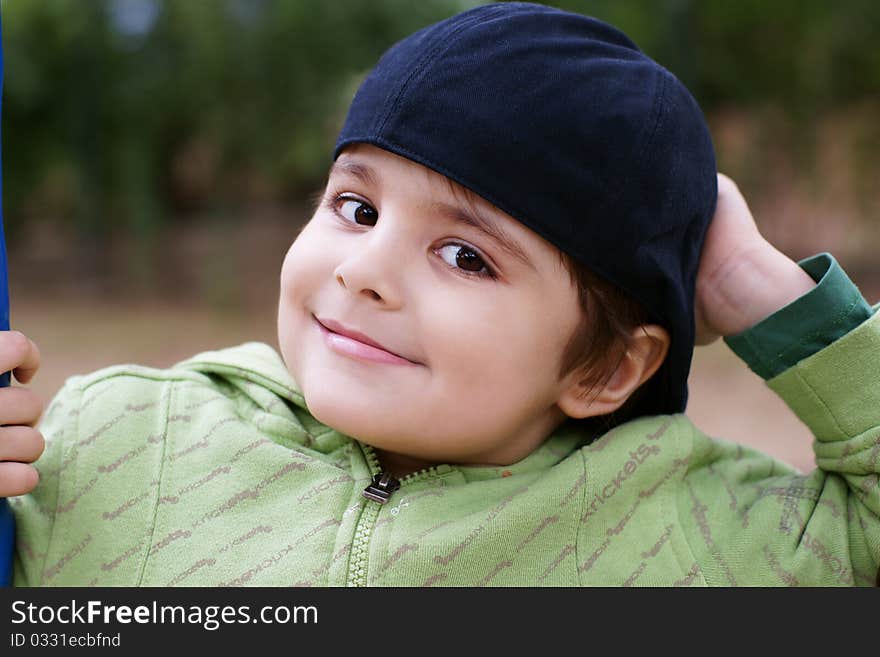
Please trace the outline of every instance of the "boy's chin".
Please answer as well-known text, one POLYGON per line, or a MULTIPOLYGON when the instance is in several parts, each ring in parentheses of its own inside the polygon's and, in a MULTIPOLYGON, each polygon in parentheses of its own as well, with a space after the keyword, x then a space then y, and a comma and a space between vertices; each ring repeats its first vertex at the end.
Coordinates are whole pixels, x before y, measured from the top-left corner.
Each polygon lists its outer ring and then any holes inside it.
POLYGON ((394 408, 386 408, 380 404, 366 400, 357 401, 346 399, 345 395, 335 394, 324 389, 311 394, 304 388, 303 393, 307 408, 313 417, 323 424, 341 433, 370 443, 370 438, 377 438, 381 443, 381 436, 388 435, 392 429, 389 425, 389 417, 393 417, 394 408))
POLYGON ((350 405, 342 403, 338 400, 321 396, 311 399, 306 395, 306 404, 313 417, 323 424, 343 434, 379 450, 408 455, 415 458, 435 458, 436 455, 420 453, 419 446, 424 447, 421 443, 424 424, 419 426, 406 421, 401 415, 401 404, 388 408, 380 408, 374 405, 350 405))

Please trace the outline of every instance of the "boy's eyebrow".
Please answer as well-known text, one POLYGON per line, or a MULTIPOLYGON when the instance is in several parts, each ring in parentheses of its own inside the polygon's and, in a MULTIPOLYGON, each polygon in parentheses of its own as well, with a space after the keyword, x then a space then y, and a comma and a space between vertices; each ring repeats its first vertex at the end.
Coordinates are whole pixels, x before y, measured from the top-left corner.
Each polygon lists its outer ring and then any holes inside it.
POLYGON ((330 171, 331 176, 335 173, 340 172, 349 174, 356 178, 366 185, 371 186, 377 186, 379 181, 376 172, 369 166, 351 159, 338 159, 333 164, 330 171))
POLYGON ((474 207, 470 212, 458 206, 436 201, 432 206, 435 211, 447 217, 455 222, 469 226, 481 232, 503 250, 533 270, 534 266, 530 261, 522 247, 493 222, 482 216, 474 207))

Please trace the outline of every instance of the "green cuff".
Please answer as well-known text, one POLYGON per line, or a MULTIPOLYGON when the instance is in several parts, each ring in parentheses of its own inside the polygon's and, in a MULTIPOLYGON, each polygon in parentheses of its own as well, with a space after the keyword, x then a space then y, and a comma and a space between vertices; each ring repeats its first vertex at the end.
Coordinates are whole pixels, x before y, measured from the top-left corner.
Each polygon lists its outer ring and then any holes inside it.
POLYGON ((828 253, 821 253, 797 263, 818 283, 816 287, 744 332, 724 338, 729 347, 756 373, 766 380, 775 377, 790 367, 826 347, 868 319, 873 313, 871 307, 834 258, 828 253))

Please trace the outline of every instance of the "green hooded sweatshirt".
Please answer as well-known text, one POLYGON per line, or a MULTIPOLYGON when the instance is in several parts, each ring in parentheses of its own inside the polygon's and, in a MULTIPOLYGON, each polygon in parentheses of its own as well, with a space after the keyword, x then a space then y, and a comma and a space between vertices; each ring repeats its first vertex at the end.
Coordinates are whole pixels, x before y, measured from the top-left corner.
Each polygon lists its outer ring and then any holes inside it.
MULTIPOLYGON (((407 477, 384 503, 362 495, 380 469, 373 449, 314 420, 277 352, 258 342, 200 355, 166 370, 124 365, 69 380, 48 409, 41 427, 48 445, 38 464, 42 482, 32 494, 11 499, 18 527, 15 581, 17 585, 201 586, 206 585, 388 586, 769 585, 875 585, 880 557, 880 317, 876 314, 767 381, 814 433, 818 469, 806 476, 752 449, 707 437, 684 415, 645 417, 623 424, 590 443, 576 429, 562 428, 521 462, 503 467, 440 465, 407 477)), ((750 333, 750 347, 761 353, 763 345, 750 333)))

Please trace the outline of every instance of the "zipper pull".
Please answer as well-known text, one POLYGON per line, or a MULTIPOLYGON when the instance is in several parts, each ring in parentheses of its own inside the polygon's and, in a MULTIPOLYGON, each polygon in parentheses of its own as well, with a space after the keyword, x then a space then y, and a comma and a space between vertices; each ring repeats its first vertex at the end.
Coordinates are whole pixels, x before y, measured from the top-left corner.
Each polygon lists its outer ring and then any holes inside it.
POLYGON ((400 482, 389 474, 380 472, 374 476, 371 484, 365 488, 362 494, 368 499, 373 500, 381 504, 387 503, 393 493, 400 488, 400 482))

